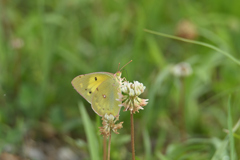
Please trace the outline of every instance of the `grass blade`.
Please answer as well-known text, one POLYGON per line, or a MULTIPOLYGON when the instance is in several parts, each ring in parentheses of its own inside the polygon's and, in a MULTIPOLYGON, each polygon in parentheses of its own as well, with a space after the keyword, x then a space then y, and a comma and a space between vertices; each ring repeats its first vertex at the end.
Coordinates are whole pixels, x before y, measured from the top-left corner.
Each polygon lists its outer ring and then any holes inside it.
POLYGON ((229 135, 230 149, 230 158, 231 160, 235 160, 234 153, 234 140, 232 127, 232 123, 231 108, 231 96, 229 96, 228 103, 228 125, 229 135))
POLYGON ((161 160, 170 160, 165 156, 159 151, 158 150, 155 154, 157 155, 155 156, 161 160))
POLYGON ((146 29, 143 30, 145 31, 152 34, 161 36, 173 39, 182 41, 195 44, 207 47, 212 49, 220 53, 221 53, 230 59, 234 62, 238 64, 239 65, 240 65, 240 61, 238 60, 229 53, 222 50, 215 46, 211 45, 207 43, 191 40, 183 38, 182 38, 175 36, 170 35, 158 32, 153 31, 146 29))
POLYGON ((143 138, 145 153, 145 159, 152 159, 151 154, 151 142, 149 134, 146 127, 145 129, 144 127, 143 132, 143 138))
POLYGON ((100 154, 99 156, 99 151, 97 138, 94 133, 94 128, 88 115, 83 104, 84 103, 80 103, 78 104, 82 120, 83 120, 83 123, 86 135, 87 136, 88 146, 90 154, 92 160, 99 160, 100 154))

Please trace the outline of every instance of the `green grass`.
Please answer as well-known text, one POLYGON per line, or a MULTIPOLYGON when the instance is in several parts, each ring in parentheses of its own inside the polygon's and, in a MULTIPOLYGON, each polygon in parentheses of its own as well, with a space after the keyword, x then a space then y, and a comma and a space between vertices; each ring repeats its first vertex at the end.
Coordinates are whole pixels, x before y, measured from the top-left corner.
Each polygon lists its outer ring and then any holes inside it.
POLYGON ((100 158, 99 149, 100 149, 96 135, 94 130, 94 126, 92 125, 91 120, 87 113, 85 109, 85 106, 81 103, 79 103, 79 108, 83 122, 84 127, 87 138, 89 151, 91 156, 90 156, 92 160, 99 160, 100 158))
MULTIPOLYGON (((26 136, 38 142, 46 141, 55 144, 42 124, 48 124, 53 130, 53 137, 59 140, 61 145, 70 145, 85 154, 85 159, 90 159, 94 156, 93 151, 98 150, 97 155, 101 155, 101 137, 97 129, 101 124, 100 118, 92 111, 91 106, 72 88, 71 80, 78 75, 94 72, 104 71, 113 73, 117 71, 119 61, 122 66, 130 60, 134 61, 126 66, 122 76, 131 81, 136 80, 141 82, 147 87, 144 93, 140 97, 149 99, 149 103, 139 114, 135 114, 135 133, 136 155, 138 159, 193 160, 220 159, 225 156, 232 160, 239 159, 240 143, 239 139, 240 131, 238 126, 233 132, 225 133, 224 129, 232 130, 239 120, 240 107, 240 83, 239 65, 240 57, 240 13, 239 8, 240 2, 236 0, 231 2, 215 0, 210 2, 206 0, 200 1, 159 1, 155 0, 143 1, 109 1, 65 0, 53 1, 0 1, 0 128, 0 152, 6 150, 7 146, 12 146, 11 153, 21 155, 21 148, 26 142, 26 136), (173 65, 183 61, 191 64, 194 73, 184 79, 185 92, 185 132, 187 136, 186 141, 182 142, 180 137, 178 108, 180 84, 180 79, 172 75, 170 70, 173 65), (151 34, 144 31, 145 28, 156 32, 176 36, 179 22, 184 19, 190 21, 196 28, 197 35, 194 40, 206 44, 205 46, 198 45, 151 34), (99 145, 94 146, 89 137, 91 130, 95 131, 91 135, 99 145), (13 42, 23 42, 23 46, 13 46, 13 42), (79 113, 78 102, 80 101, 81 114, 79 113)), ((119 120, 124 122, 119 135, 112 135, 111 159, 130 159, 131 155, 130 144, 130 120, 129 113, 121 111, 119 120)))

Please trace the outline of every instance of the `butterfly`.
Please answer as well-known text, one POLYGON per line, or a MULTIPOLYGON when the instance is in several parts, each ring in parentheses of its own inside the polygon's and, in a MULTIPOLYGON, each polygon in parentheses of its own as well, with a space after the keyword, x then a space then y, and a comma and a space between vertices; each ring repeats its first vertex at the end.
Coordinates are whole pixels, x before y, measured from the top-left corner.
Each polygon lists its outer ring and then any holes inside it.
POLYGON ((92 108, 99 116, 103 116, 106 114, 110 115, 111 113, 115 118, 119 113, 121 108, 120 106, 122 102, 119 101, 119 94, 121 94, 121 90, 120 86, 122 81, 121 75, 121 71, 120 70, 129 63, 132 61, 130 61, 125 65, 118 71, 115 74, 107 72, 96 72, 88 74, 80 75, 74 78, 71 83, 75 90, 84 98, 90 103, 92 108))

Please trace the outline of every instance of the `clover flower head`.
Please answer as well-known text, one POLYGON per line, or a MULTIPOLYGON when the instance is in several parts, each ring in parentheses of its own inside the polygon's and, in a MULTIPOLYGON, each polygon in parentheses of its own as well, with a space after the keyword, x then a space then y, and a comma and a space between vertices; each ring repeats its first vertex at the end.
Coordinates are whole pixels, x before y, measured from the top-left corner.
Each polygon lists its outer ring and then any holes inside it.
POLYGON ((171 70, 173 75, 177 77, 184 77, 188 76, 192 74, 192 68, 190 64, 185 62, 180 62, 182 63, 176 64, 177 65, 173 66, 172 70, 171 70))
POLYGON ((107 137, 110 135, 111 129, 114 133, 119 134, 117 131, 118 129, 122 128, 122 123, 124 122, 121 122, 117 124, 115 124, 117 120, 118 121, 119 120, 119 116, 116 117, 116 120, 115 118, 112 114, 108 115, 109 114, 105 114, 102 118, 102 122, 103 120, 102 125, 104 126, 100 127, 99 126, 101 135, 103 135, 107 137))
POLYGON ((132 82, 124 81, 122 84, 121 89, 122 93, 123 93, 121 98, 120 99, 122 102, 121 106, 124 106, 124 111, 130 110, 131 113, 139 112, 139 109, 143 109, 143 107, 147 105, 148 101, 148 99, 142 99, 138 97, 139 95, 143 93, 146 87, 141 83, 137 81, 132 82))

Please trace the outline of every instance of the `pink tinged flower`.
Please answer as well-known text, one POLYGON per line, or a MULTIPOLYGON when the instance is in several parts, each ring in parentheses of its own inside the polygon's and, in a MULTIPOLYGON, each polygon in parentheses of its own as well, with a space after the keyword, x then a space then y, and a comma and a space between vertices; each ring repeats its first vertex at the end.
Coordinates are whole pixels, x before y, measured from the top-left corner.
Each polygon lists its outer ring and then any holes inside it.
POLYGON ((140 106, 146 106, 148 104, 148 100, 150 99, 140 99, 139 97, 140 101, 140 106))
POLYGON ((122 102, 123 107, 125 108, 124 111, 126 111, 129 107, 129 100, 125 100, 123 104, 122 102))
POLYGON ((121 92, 118 93, 118 98, 120 98, 115 100, 122 102, 123 96, 121 92))
POLYGON ((111 115, 105 114, 102 118, 103 122, 102 123, 103 126, 98 128, 100 128, 100 133, 103 135, 108 137, 110 135, 111 129, 114 133, 119 134, 117 131, 118 129, 122 128, 122 123, 124 122, 121 122, 117 124, 115 124, 117 120, 118 121, 119 120, 119 116, 116 117, 116 120, 114 116, 110 114, 111 115))
POLYGON ((137 81, 133 81, 135 82, 133 83, 127 81, 125 81, 122 83, 121 90, 123 93, 122 102, 123 102, 122 104, 124 107, 125 108, 124 111, 130 110, 131 113, 139 112, 139 109, 143 109, 143 107, 147 105, 148 101, 148 99, 142 99, 138 97, 139 95, 143 93, 146 87, 141 83, 137 81))

